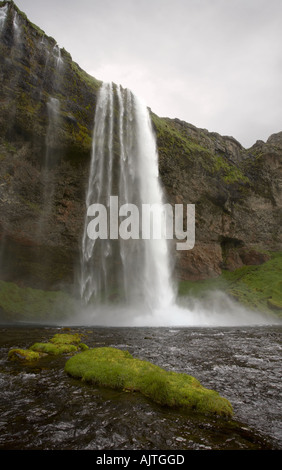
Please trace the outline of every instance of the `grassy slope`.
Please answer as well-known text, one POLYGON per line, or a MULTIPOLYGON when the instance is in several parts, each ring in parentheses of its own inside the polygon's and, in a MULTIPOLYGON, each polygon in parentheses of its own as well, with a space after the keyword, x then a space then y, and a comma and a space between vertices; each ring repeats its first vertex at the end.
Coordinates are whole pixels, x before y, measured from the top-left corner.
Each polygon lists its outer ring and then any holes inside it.
POLYGON ((73 313, 74 304, 70 296, 64 292, 58 291, 45 291, 38 289, 26 288, 20 287, 13 283, 0 281, 0 312, 4 320, 15 321, 38 321, 43 320, 61 319, 69 317, 71 313, 73 313))
POLYGON ((218 289, 223 291, 250 309, 257 310, 263 312, 273 312, 282 317, 282 252, 272 253, 271 259, 263 264, 258 266, 245 266, 232 272, 226 271, 218 278, 195 282, 189 281, 181 281, 179 287, 179 295, 191 295, 197 297, 203 296, 205 292, 212 290, 218 289))

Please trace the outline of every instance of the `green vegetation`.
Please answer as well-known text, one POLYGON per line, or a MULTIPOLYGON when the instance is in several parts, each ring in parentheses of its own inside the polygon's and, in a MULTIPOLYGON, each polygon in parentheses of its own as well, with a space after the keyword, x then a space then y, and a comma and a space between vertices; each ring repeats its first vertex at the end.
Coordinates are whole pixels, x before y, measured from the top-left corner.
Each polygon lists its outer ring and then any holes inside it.
POLYGON ((245 266, 232 272, 228 271, 224 271, 221 276, 215 279, 210 279, 203 281, 181 281, 179 287, 179 295, 190 295, 199 298, 206 294, 205 293, 215 289, 223 291, 250 309, 268 313, 275 313, 282 318, 282 252, 271 253, 271 259, 263 264, 254 266, 245 266))
POLYGON ((234 164, 231 164, 227 159, 222 156, 215 156, 213 157, 214 161, 214 171, 218 173, 223 179, 225 182, 230 184, 238 182, 239 183, 250 183, 250 181, 248 177, 244 175, 242 171, 239 167, 234 164))
POLYGON ((81 342, 81 335, 77 334, 56 334, 49 342, 43 343, 37 343, 33 344, 30 348, 26 349, 19 349, 15 348, 10 350, 8 354, 9 359, 13 360, 28 361, 28 362, 35 361, 47 355, 52 356, 56 356, 64 354, 70 354, 75 353, 79 351, 85 351, 89 347, 81 342))
POLYGON ((71 65, 70 63, 72 69, 82 82, 86 83, 90 88, 93 88, 93 91, 98 91, 102 83, 102 82, 90 75, 82 69, 80 68, 78 64, 73 61, 71 61, 71 65))
POLYGON ((146 361, 133 358, 128 351, 124 351, 109 347, 89 349, 89 350, 75 355, 66 362, 65 370, 69 375, 87 382, 119 390, 123 390, 129 392, 139 392, 160 405, 178 408, 178 407, 203 413, 213 413, 219 415, 228 417, 232 416, 232 407, 228 400, 220 396, 217 392, 204 388, 197 379, 186 374, 173 372, 168 372, 161 368, 146 361))
POLYGON ((195 154, 198 156, 201 155, 203 158, 203 165, 206 161, 206 165, 210 170, 211 168, 209 160, 212 156, 208 149, 205 148, 196 143, 191 139, 189 139, 183 136, 163 118, 161 118, 154 114, 151 114, 152 121, 155 127, 158 144, 159 151, 170 157, 175 156, 175 157, 183 155, 189 160, 194 158, 195 154))
POLYGON ((198 161, 203 169, 212 175, 216 175, 220 178, 227 184, 232 184, 237 183, 242 184, 246 184, 250 183, 249 179, 237 165, 221 155, 215 155, 208 149, 200 145, 192 138, 183 134, 168 121, 164 118, 161 118, 152 113, 151 115, 154 126, 156 130, 156 134, 158 142, 158 146, 160 154, 168 157, 178 158, 184 155, 187 162, 198 161))
POLYGON ((28 350, 22 349, 11 349, 8 354, 9 359, 13 361, 17 361, 32 362, 39 360, 44 354, 27 349, 28 350))
POLYGON ((0 310, 5 317, 10 320, 25 320, 34 321, 58 319, 69 317, 74 312, 74 304, 73 300, 68 294, 61 291, 46 291, 38 289, 34 289, 27 287, 20 287, 13 283, 2 281, 0 281, 0 310))

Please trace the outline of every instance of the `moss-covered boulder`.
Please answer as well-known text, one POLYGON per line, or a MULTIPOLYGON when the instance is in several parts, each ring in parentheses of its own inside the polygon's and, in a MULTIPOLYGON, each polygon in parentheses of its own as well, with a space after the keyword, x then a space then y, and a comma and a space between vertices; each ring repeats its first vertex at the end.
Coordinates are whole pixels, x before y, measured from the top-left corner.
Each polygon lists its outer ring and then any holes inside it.
POLYGON ((76 345, 70 344, 53 344, 52 342, 48 342, 46 343, 35 343, 35 344, 31 346, 30 350, 36 352, 40 352, 45 353, 51 355, 58 355, 72 353, 77 352, 78 349, 76 345))
POLYGON ((55 334, 50 340, 50 342, 56 345, 63 345, 61 344, 67 345, 71 344, 78 345, 81 343, 81 335, 77 333, 73 334, 65 333, 58 333, 60 334, 55 334))
POLYGON ((45 353, 33 351, 29 349, 21 349, 17 348, 15 349, 11 349, 8 354, 9 359, 13 361, 18 361, 31 362, 39 360, 42 357, 46 355, 45 353))
POLYGON ((65 371, 73 377, 78 378, 91 383, 115 389, 134 392, 139 392, 161 405, 165 406, 178 408, 178 407, 196 411, 202 413, 211 413, 227 417, 231 417, 233 412, 232 407, 228 400, 222 397, 215 391, 204 388, 196 378, 183 373, 169 372, 149 362, 131 357, 129 352, 109 347, 91 349, 75 355, 66 362, 65 371))
POLYGON ((71 354, 88 349, 88 346, 81 342, 81 335, 77 334, 57 334, 51 338, 49 342, 38 342, 34 344, 28 349, 11 349, 8 354, 9 359, 13 360, 28 361, 34 361, 48 355, 52 356, 56 356, 66 354, 71 354))

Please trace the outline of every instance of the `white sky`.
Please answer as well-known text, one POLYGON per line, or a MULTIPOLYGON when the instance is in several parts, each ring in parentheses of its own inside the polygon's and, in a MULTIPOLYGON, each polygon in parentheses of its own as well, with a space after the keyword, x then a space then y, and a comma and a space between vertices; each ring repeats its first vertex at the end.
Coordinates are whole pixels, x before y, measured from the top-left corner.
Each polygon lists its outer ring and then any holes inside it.
POLYGON ((60 47, 64 47, 82 68, 99 80, 112 81, 130 89, 144 100, 149 107, 160 116, 176 117, 200 127, 226 135, 232 135, 246 147, 250 147, 259 139, 266 140, 271 134, 282 130, 282 0, 14 0, 18 7, 27 14, 28 18, 44 30, 46 34, 55 38, 60 47))

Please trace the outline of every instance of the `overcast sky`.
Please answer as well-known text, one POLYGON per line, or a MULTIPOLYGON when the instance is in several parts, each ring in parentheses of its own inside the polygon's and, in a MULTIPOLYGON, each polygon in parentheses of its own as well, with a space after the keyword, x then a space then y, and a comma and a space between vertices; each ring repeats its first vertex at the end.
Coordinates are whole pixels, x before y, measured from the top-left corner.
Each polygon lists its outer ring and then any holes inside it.
POLYGON ((48 35, 56 39, 60 47, 64 47, 81 67, 99 80, 113 81, 129 88, 144 100, 149 107, 160 116, 176 117, 208 130, 235 137, 244 147, 249 147, 259 139, 266 140, 271 134, 282 130, 282 0, 14 0, 19 8, 48 35))

